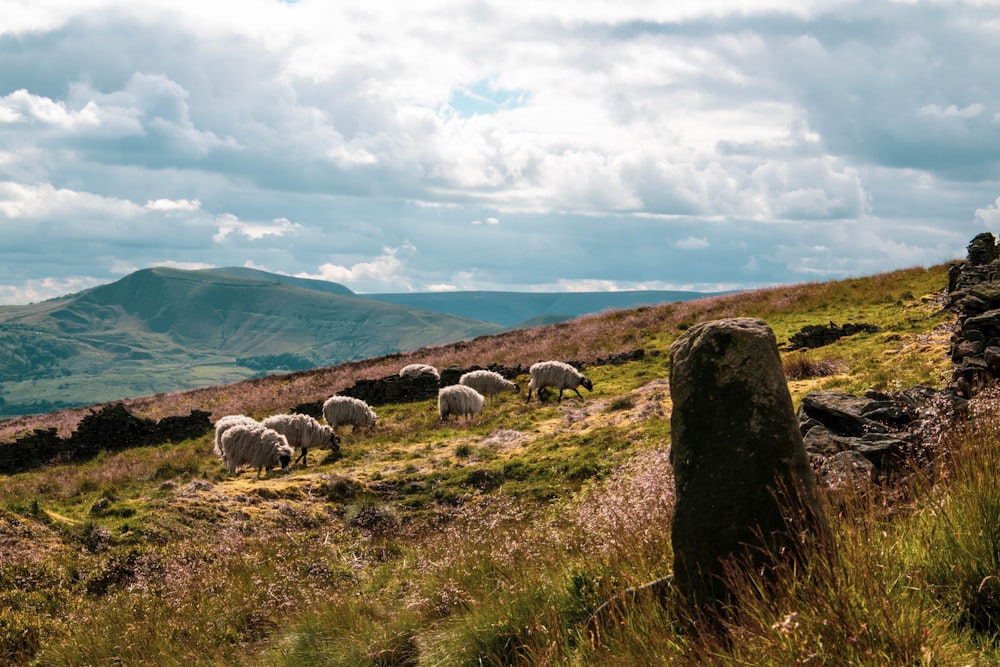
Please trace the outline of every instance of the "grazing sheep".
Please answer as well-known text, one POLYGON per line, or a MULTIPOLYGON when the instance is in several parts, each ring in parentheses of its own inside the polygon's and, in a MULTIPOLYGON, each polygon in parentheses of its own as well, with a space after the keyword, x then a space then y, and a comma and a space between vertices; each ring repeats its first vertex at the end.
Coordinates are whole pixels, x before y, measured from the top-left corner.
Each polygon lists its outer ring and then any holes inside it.
POLYGON ((339 438, 330 426, 322 424, 310 415, 302 414, 278 414, 266 418, 261 423, 264 427, 272 429, 285 436, 291 446, 301 449, 300 455, 292 462, 296 464, 301 460, 304 468, 308 465, 307 461, 308 449, 312 447, 324 447, 335 452, 339 450, 339 438))
POLYGON ((468 386, 457 384, 438 389, 438 406, 440 418, 443 422, 450 414, 459 417, 481 414, 484 406, 485 400, 482 394, 468 386))
POLYGON ((501 392, 508 391, 514 393, 519 393, 521 389, 519 385, 505 378, 497 372, 486 370, 475 370, 463 374, 459 380, 459 384, 470 387, 482 394, 492 403, 495 397, 501 392))
POLYGON ((399 372, 399 377, 405 377, 416 378, 424 376, 431 376, 436 380, 440 380, 440 373, 435 367, 425 364, 421 364, 410 364, 402 368, 399 372))
POLYGON ((237 424, 256 424, 257 422, 250 417, 240 414, 222 416, 215 424, 215 428, 214 443, 212 452, 217 456, 223 457, 223 450, 221 444, 222 435, 231 427, 237 424))
POLYGON ((572 366, 563 362, 551 360, 534 363, 529 369, 531 377, 528 394, 525 400, 530 400, 532 391, 537 390, 540 400, 545 400, 542 392, 543 388, 550 387, 560 390, 558 401, 561 402, 563 391, 567 389, 573 389, 582 400, 583 398, 578 389, 580 385, 584 386, 588 391, 592 391, 593 387, 591 381, 572 366))
POLYGON ((261 478, 261 474, 266 468, 269 474, 274 465, 279 465, 283 471, 287 471, 294 450, 283 435, 274 430, 255 423, 256 424, 237 424, 226 430, 221 439, 221 446, 225 465, 230 474, 235 475, 238 468, 244 464, 258 469, 257 478, 261 478))
POLYGON ((370 432, 376 427, 376 414, 365 401, 353 397, 334 395, 327 399, 323 406, 323 416, 332 429, 336 429, 343 424, 351 424, 355 429, 363 427, 370 432))

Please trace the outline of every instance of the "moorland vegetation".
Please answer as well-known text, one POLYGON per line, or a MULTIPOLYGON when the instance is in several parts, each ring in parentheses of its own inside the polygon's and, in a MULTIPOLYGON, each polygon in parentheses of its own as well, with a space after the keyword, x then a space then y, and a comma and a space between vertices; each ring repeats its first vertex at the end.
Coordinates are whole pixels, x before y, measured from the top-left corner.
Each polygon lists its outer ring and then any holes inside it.
MULTIPOLYGON (((794 402, 818 389, 895 391, 919 384, 942 388, 950 379, 949 345, 956 315, 946 308, 947 265, 831 282, 802 284, 688 302, 602 313, 567 322, 327 368, 127 401, 128 409, 151 420, 198 410, 265 417, 419 361, 439 368, 523 364, 549 358, 585 362, 594 392, 546 404, 505 393, 475 418, 441 424, 434 400, 380 406, 376 432, 345 432, 339 452, 258 481, 250 470, 231 478, 212 452, 212 435, 100 455, 87 462, 46 466, 0 479, 0 662, 43 665, 563 665, 971 665, 1000 663, 1000 413, 987 391, 970 404, 968 417, 942 434, 942 455, 933 467, 886 486, 859 485, 830 498, 829 510, 840 559, 808 563, 809 576, 788 576, 788 586, 762 588, 751 573, 732 573, 742 604, 724 639, 687 632, 687 620, 653 600, 637 600, 594 642, 584 629, 594 609, 623 590, 667 575, 672 565, 670 533, 673 487, 667 455, 670 442, 669 345, 696 322, 739 315, 766 319, 780 344, 804 326, 828 322, 866 322, 879 331, 849 336, 818 349, 783 353, 794 402), (593 363, 637 348, 646 354, 625 363, 593 363)), ((68 411, 0 422, 0 442, 32 428, 55 427, 67 435, 86 411, 68 411)))

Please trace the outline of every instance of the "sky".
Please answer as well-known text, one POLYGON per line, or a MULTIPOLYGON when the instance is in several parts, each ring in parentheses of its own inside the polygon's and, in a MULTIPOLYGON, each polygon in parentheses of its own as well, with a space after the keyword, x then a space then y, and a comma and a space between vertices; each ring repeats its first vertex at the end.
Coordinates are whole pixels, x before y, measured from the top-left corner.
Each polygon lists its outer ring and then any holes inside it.
POLYGON ((959 259, 976 233, 1000 231, 1000 2, 770 0, 534 0, 530 3, 490 0, 242 0, 238 3, 179 0, 0 0, 0 304, 26 304, 108 283, 147 266, 198 268, 237 266, 337 282, 359 293, 462 290, 585 291, 650 289, 727 290, 848 278, 959 259))

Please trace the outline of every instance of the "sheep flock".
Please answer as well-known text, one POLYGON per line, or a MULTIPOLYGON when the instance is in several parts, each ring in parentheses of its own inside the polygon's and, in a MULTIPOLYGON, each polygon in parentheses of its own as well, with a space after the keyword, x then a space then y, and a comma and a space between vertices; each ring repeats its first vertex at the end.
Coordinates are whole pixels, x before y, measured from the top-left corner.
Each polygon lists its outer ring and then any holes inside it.
MULTIPOLYGON (((212 453, 221 459, 230 475, 236 475, 240 467, 247 466, 257 469, 257 478, 278 466, 284 471, 288 471, 295 448, 301 451, 293 463, 307 467, 309 448, 324 448, 336 453, 340 451, 341 437, 336 431, 350 425, 352 436, 373 435, 378 423, 377 414, 365 401, 354 397, 334 394, 323 402, 321 410, 323 422, 307 414, 275 414, 258 421, 248 415, 236 414, 221 416, 215 424, 212 453)), ((491 405, 501 393, 521 393, 521 386, 494 371, 476 370, 462 374, 457 383, 438 388, 438 413, 441 423, 453 416, 460 419, 469 419, 482 414, 488 400, 491 405)), ((540 401, 546 400, 548 388, 558 390, 560 403, 565 390, 573 390, 581 400, 580 385, 592 392, 593 382, 575 368, 563 362, 551 360, 534 363, 529 369, 530 381, 526 404, 536 392, 540 401)), ((440 372, 432 366, 421 364, 410 364, 399 370, 399 376, 406 378, 432 378, 440 383, 440 372)))

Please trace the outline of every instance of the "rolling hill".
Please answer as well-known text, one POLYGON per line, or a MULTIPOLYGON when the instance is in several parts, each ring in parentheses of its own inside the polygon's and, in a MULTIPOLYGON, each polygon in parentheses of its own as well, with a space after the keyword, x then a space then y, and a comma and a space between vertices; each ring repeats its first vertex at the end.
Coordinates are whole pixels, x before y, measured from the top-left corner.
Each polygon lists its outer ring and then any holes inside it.
POLYGON ((463 340, 520 327, 549 324, 587 313, 704 296, 691 292, 631 292, 555 294, 467 292, 436 294, 359 295, 339 284, 236 267, 190 271, 163 267, 140 270, 115 282, 45 302, 21 306, 0 306, 0 418, 24 415, 121 399, 230 383, 272 373, 305 370, 463 340))
POLYGON ((510 327, 525 328, 558 322, 587 314, 598 313, 607 310, 630 308, 663 303, 686 301, 721 294, 683 291, 637 290, 617 292, 575 292, 557 293, 468 291, 433 293, 399 293, 367 294, 366 298, 378 301, 487 321, 510 327))
MULTIPOLYGON (((586 665, 997 664, 996 525, 1000 471, 996 399, 986 400, 975 422, 958 426, 940 455, 940 476, 901 475, 896 484, 859 482, 830 495, 830 521, 838 542, 838 559, 809 559, 791 585, 765 587, 739 578, 740 615, 732 618, 731 635, 700 634, 660 596, 627 594, 671 572, 674 486, 670 456, 672 404, 667 350, 694 323, 728 317, 763 317, 781 344, 806 324, 848 320, 874 323, 880 331, 849 336, 816 350, 781 352, 784 361, 810 364, 818 371, 788 383, 796 403, 810 391, 889 392, 914 386, 941 387, 951 375, 950 343, 956 314, 941 307, 947 266, 588 316, 555 326, 518 330, 399 355, 126 402, 133 413, 149 420, 186 414, 190 409, 263 417, 362 379, 384 376, 404 363, 422 361, 442 367, 551 358, 586 360, 594 391, 556 403, 504 396, 471 420, 440 422, 432 399, 378 406, 379 426, 373 433, 345 431, 340 452, 318 452, 311 465, 257 479, 252 469, 230 476, 212 451, 212 432, 170 444, 116 448, 90 459, 54 463, 0 478, 0 612, 0 653, 10 665, 150 664, 275 665, 586 665), (606 601, 627 598, 631 605, 597 637, 589 632, 589 615, 606 601), (638 348, 647 354, 622 363, 596 363, 601 357, 638 348)), ((15 428, 79 428, 55 413, 15 428)))
POLYGON ((1 417, 237 381, 272 372, 313 368, 470 338, 503 330, 500 325, 360 298, 338 284, 296 279, 275 280, 270 274, 243 269, 196 271, 156 268, 137 271, 116 282, 39 304, 0 307, 0 400, 1 417))

